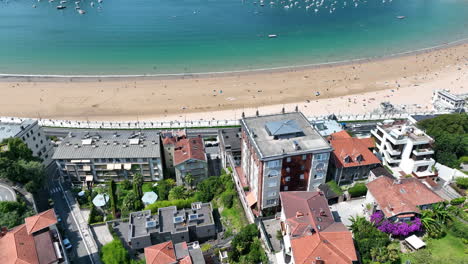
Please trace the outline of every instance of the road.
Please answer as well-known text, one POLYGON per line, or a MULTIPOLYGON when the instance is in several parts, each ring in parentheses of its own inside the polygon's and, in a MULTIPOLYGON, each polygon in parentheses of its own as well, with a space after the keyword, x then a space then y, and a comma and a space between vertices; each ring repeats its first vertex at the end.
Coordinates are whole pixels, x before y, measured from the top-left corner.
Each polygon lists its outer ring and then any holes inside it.
POLYGON ((16 201, 16 195, 14 191, 9 187, 5 185, 1 184, 0 185, 0 201, 16 201))
MULTIPOLYGON (((69 206, 64 196, 63 190, 59 183, 59 179, 56 166, 51 166, 47 168, 48 178, 48 186, 50 198, 54 201, 54 208, 56 212, 61 219, 61 225, 63 239, 68 238, 73 246, 72 250, 69 253, 69 257, 72 263, 87 264, 93 264, 90 255, 82 238, 76 219, 72 214, 69 206)), ((65 185, 64 189, 67 189, 66 184, 65 185)))

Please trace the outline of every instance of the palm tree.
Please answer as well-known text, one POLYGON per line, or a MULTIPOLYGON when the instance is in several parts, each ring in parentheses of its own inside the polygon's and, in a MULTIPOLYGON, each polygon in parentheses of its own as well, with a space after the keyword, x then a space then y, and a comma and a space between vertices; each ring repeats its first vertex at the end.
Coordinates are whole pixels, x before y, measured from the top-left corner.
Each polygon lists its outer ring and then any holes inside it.
POLYGON ((361 227, 365 225, 367 221, 366 220, 364 217, 360 216, 355 216, 357 217, 352 216, 348 219, 351 221, 351 225, 349 227, 353 233, 358 232, 360 228, 361 227))
POLYGON ((188 184, 191 190, 192 186, 192 185, 194 181, 194 176, 193 178, 192 174, 188 173, 184 178, 184 179, 187 185, 188 184))
POLYGON ((444 225, 452 218, 447 209, 445 203, 437 203, 432 207, 433 217, 435 219, 441 224, 444 225))

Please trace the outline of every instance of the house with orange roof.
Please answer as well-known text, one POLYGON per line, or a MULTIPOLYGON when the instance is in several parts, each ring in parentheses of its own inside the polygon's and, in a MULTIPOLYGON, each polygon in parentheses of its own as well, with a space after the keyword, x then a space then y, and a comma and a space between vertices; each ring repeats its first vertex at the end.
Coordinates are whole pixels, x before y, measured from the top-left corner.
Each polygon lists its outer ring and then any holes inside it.
POLYGON ((281 192, 280 197, 282 205, 281 218, 281 230, 283 235, 284 249, 283 247, 284 262, 292 264, 323 264, 327 263, 342 264, 358 263, 358 259, 351 232, 341 222, 337 222, 329 209, 327 200, 322 192, 318 192, 292 191, 290 192, 281 192))
POLYGON ((366 197, 366 204, 373 204, 374 206, 371 212, 372 213, 378 210, 382 211, 385 217, 390 220, 400 220, 405 221, 410 220, 420 214, 421 210, 427 209, 434 204, 444 201, 443 199, 418 179, 414 178, 394 179, 385 176, 381 176, 367 184, 368 191, 366 197))
POLYGON ((183 130, 167 131, 161 132, 162 142, 163 147, 164 163, 165 168, 167 169, 172 176, 175 176, 174 159, 174 153, 176 142, 180 140, 181 139, 186 138, 186 133, 185 129, 183 130))
POLYGON ((330 159, 329 170, 329 179, 336 181, 339 185, 352 183, 355 180, 362 180, 368 178, 371 170, 381 165, 380 161, 371 151, 375 146, 372 138, 363 138, 363 139, 351 137, 345 130, 332 134, 327 138, 333 148, 333 151, 330 159))
POLYGON ((56 226, 57 220, 53 209, 51 209, 25 219, 25 223, 10 230, 3 228, 0 233, 0 259, 2 264, 44 264, 69 263, 62 242, 61 238, 56 226))
POLYGON ((172 241, 169 241, 151 246, 144 249, 146 264, 204 264, 205 262, 203 255, 198 242, 189 243, 183 242, 174 245, 172 241))
POLYGON ((208 176, 208 164, 204 146, 204 140, 200 137, 195 137, 193 138, 184 138, 179 140, 175 143, 173 164, 175 169, 176 181, 178 185, 188 185, 185 179, 185 177, 189 174, 193 176, 193 181, 190 185, 195 185, 199 182, 204 179, 208 176))

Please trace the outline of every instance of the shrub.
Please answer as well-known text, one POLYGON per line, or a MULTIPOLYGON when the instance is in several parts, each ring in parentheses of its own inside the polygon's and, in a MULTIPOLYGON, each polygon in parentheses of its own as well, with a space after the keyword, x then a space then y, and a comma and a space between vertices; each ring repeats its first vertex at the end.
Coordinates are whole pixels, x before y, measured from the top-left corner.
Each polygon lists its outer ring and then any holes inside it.
POLYGON ((343 191, 334 180, 332 180, 326 183, 331 190, 338 195, 342 195, 343 193, 343 191))
POLYGON ((352 187, 348 189, 348 191, 352 198, 353 197, 357 197, 364 196, 367 192, 367 188, 364 183, 357 183, 352 187))
POLYGON ((157 213, 158 209, 161 208, 171 206, 175 206, 179 209, 186 208, 190 208, 192 203, 197 201, 196 197, 190 197, 192 198, 184 199, 167 201, 158 201, 152 204, 148 205, 145 209, 146 210, 151 210, 153 214, 154 213, 157 213))
POLYGON ((222 194, 220 199, 221 199, 222 204, 227 208, 231 208, 232 207, 235 193, 231 191, 227 191, 222 194))
POLYGON ((127 179, 125 179, 125 180, 121 182, 121 187, 125 190, 130 190, 132 187, 132 183, 127 179))
POLYGON ((450 201, 450 204, 453 205, 459 205, 465 202, 466 198, 467 197, 458 197, 460 198, 456 198, 450 201))
POLYGON ((457 186, 461 187, 459 188, 467 189, 468 187, 468 177, 458 177, 457 179, 456 177, 456 182, 457 186))
POLYGON ((468 225, 466 225, 460 221, 456 220, 452 223, 450 230, 452 231, 452 232, 454 236, 465 239, 468 239, 468 225))
POLYGON ((90 224, 99 223, 104 221, 104 218, 102 214, 100 214, 100 213, 94 205, 93 205, 90 212, 88 220, 89 225, 90 224))
POLYGON ((119 239, 114 239, 113 241, 107 244, 102 247, 100 253, 102 262, 105 264, 127 264, 131 261, 129 261, 129 256, 127 251, 124 247, 122 243, 119 239))

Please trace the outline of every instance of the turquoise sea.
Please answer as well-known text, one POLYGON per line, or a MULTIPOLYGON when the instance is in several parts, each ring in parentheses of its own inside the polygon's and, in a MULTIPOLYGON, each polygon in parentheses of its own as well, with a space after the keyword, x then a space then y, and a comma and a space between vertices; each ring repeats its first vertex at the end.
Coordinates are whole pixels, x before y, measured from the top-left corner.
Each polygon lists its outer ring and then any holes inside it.
POLYGON ((87 13, 80 15, 75 8, 75 0, 69 0, 65 3, 33 0, 0 0, 0 73, 31 74, 71 74, 75 75, 142 74, 185 73, 241 70, 321 63, 386 55, 434 46, 468 37, 468 0, 345 0, 291 0, 183 0, 103 0, 101 4, 96 0, 81 0, 78 5, 87 13), (55 9, 57 5, 67 6, 62 10, 55 9), (277 38, 268 38, 269 34, 276 34, 277 38), (405 16, 405 20, 396 17, 405 16))

